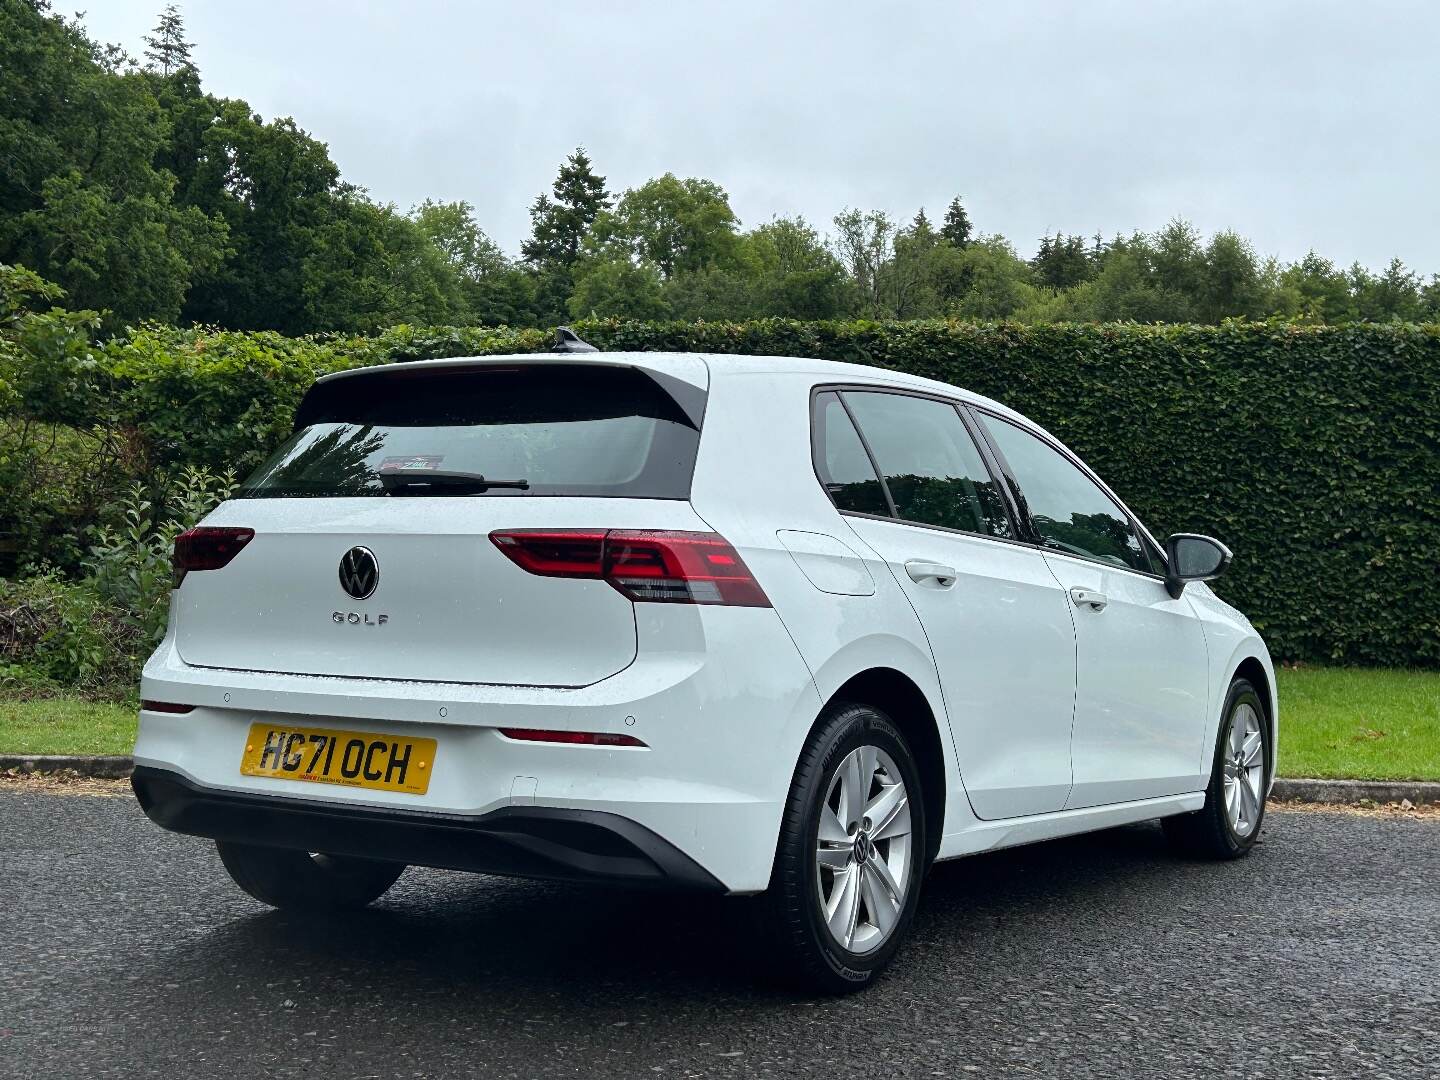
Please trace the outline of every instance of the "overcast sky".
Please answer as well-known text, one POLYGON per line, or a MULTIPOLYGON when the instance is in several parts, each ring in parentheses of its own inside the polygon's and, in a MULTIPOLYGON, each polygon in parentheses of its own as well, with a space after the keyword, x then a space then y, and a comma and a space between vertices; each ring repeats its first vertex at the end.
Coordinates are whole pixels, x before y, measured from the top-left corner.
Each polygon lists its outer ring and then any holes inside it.
MULTIPOLYGON (((186 0, 181 8, 207 90, 245 99, 266 118, 288 115, 329 147, 345 178, 406 209, 426 197, 469 200, 484 228, 512 254, 528 231, 527 207, 575 145, 585 146, 615 191, 669 171, 720 182, 745 226, 797 212, 825 230, 842 207, 880 208, 908 218, 922 204, 935 219, 961 193, 979 230, 1004 233, 1027 256, 1042 233, 1151 230, 1180 214, 1207 232, 1233 227, 1262 253, 1297 259, 1312 247, 1333 260, 1382 267, 1394 254, 1427 275, 1440 270, 1440 61, 1440 3, 1260 0, 1216 4, 1160 0, 853 2, 846 0, 617 3, 310 0, 186 0)), ((163 0, 93 0, 84 20, 93 36, 138 52, 163 0)))

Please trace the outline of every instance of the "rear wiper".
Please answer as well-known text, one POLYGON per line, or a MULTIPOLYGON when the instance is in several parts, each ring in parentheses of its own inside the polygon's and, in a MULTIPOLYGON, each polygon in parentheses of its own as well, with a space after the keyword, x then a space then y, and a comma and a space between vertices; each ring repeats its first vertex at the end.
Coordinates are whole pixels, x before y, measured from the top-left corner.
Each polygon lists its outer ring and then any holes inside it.
POLYGON ((427 489, 444 490, 448 493, 483 492, 497 488, 528 490, 530 485, 527 479, 504 480, 490 479, 479 473, 447 470, 408 470, 380 471, 378 477, 387 494, 423 494, 427 489))

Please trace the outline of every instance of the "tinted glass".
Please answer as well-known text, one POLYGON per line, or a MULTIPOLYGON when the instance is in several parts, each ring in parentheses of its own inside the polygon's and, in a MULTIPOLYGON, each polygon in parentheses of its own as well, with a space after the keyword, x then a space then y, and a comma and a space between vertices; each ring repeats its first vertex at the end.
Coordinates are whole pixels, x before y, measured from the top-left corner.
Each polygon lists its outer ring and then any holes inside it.
POLYGON ((386 496, 388 490, 403 494, 515 497, 556 495, 687 498, 700 431, 668 390, 643 371, 599 366, 533 365, 444 371, 402 368, 317 385, 297 412, 297 432, 237 491, 236 498, 386 496), (473 474, 491 481, 527 481, 528 489, 490 488, 482 492, 457 482, 473 474))
POLYGON ((1003 502, 979 452, 955 409, 944 402, 898 394, 847 391, 844 396, 875 456, 901 519, 984 535, 1008 537, 1011 533, 1003 502))
POLYGON ((1149 572, 1151 565, 1137 535, 1125 515, 1108 495, 1065 456, 1038 438, 1008 422, 982 415, 982 420, 1000 448, 1024 494, 1031 517, 1047 547, 1089 559, 1149 572))
POLYGON ((829 392, 816 397, 814 425, 817 471, 837 508, 844 511, 890 516, 890 511, 882 487, 861 441, 848 415, 835 393, 829 392))

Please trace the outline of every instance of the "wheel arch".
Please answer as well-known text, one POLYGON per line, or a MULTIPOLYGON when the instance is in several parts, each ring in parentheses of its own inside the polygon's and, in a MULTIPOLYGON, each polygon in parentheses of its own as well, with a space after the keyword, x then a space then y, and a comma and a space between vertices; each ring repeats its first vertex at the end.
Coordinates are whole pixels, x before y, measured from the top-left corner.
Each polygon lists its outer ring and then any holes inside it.
POLYGON ((867 705, 886 713, 900 730, 913 750, 921 776, 921 792, 927 826, 927 861, 933 861, 939 849, 944 829, 947 784, 945 747, 938 720, 924 691, 906 674, 894 668, 874 667, 855 674, 836 689, 822 707, 820 717, 836 702, 845 702, 867 705))

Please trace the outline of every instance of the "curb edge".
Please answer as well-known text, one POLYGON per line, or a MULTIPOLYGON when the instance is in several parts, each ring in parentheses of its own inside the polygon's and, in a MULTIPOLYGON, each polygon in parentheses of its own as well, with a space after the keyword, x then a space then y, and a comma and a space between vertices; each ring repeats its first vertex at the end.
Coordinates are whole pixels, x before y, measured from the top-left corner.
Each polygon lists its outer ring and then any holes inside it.
POLYGON ((1312 803, 1347 804, 1351 805, 1363 802, 1384 803, 1399 803, 1407 800, 1413 804, 1440 804, 1440 782, 1404 781, 1368 781, 1321 779, 1276 778, 1271 793, 1271 798, 1278 801, 1300 801, 1312 803))
POLYGON ((51 774, 61 772, 71 773, 79 777, 102 779, 124 779, 129 777, 133 770, 133 758, 127 755, 30 755, 0 754, 0 773, 14 770, 23 775, 40 774, 51 774))

